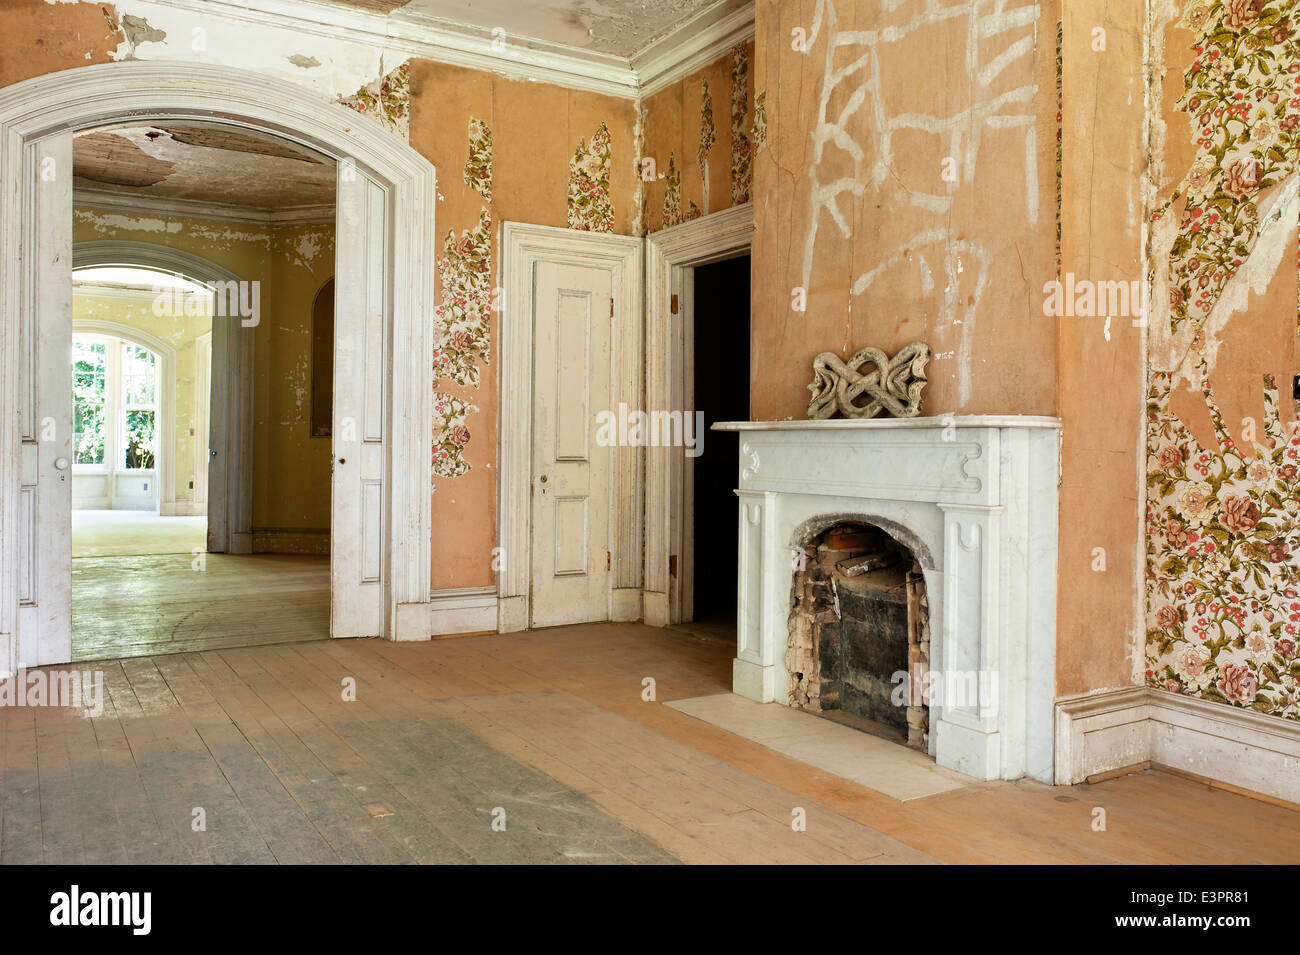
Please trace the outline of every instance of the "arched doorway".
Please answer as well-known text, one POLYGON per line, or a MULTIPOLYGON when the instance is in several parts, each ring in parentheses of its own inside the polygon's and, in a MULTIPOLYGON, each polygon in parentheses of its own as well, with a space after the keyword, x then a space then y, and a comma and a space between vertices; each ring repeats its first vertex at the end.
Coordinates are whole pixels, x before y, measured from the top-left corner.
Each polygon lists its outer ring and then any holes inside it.
POLYGON ((22 160, 6 164, 0 200, 0 273, 4 294, 0 304, 0 600, 0 669, 66 662, 71 654, 69 587, 71 388, 66 388, 71 334, 72 135, 125 120, 201 120, 268 132, 316 150, 336 160, 338 217, 334 429, 331 523, 331 635, 427 638, 430 571, 429 337, 433 290, 435 171, 428 161, 357 114, 283 81, 221 66, 130 62, 85 67, 26 80, 0 91, 0 148, 22 160))
MULTIPOLYGON (((203 497, 208 521, 207 550, 211 553, 250 553, 252 530, 252 492, 251 439, 253 424, 251 337, 235 323, 217 322, 211 328, 211 363, 207 370, 213 397, 204 428, 207 439, 201 444, 211 457, 199 467, 205 485, 203 497)), ((196 254, 157 243, 128 240, 98 240, 73 243, 73 273, 84 269, 119 267, 146 269, 184 278, 215 291, 246 280, 223 266, 196 254)), ((168 475, 162 475, 165 491, 168 475)))

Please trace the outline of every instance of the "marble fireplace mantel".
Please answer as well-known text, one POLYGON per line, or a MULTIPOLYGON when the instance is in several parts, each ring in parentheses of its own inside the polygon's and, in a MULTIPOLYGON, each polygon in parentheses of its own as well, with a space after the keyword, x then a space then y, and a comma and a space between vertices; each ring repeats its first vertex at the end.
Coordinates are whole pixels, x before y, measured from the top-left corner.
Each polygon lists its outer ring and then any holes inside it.
POLYGON ((1057 539, 1060 424, 1055 418, 1008 415, 947 416, 907 419, 722 422, 713 429, 740 432, 738 650, 733 666, 733 692, 757 701, 790 704, 785 660, 795 551, 837 521, 858 521, 878 525, 907 547, 922 566, 930 607, 931 671, 958 680, 984 675, 976 699, 930 703, 930 751, 939 764, 982 779, 1031 777, 1052 783, 1057 539))

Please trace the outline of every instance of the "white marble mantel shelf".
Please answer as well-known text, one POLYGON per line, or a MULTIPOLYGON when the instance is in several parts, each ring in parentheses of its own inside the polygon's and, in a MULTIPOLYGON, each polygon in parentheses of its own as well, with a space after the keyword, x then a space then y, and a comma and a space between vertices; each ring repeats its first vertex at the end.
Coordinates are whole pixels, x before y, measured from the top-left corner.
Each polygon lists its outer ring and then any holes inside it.
POLYGON ((790 703, 786 658, 793 566, 804 546, 836 521, 874 523, 907 547, 923 570, 930 609, 931 675, 978 687, 977 691, 930 700, 930 751, 940 765, 983 779, 1031 777, 1050 783, 1054 781, 1053 732, 1058 494, 1060 422, 1053 417, 996 414, 899 418, 720 422, 715 430, 739 432, 738 647, 733 666, 733 692, 759 702, 790 703))
POLYGON ((711 430, 724 431, 844 430, 864 430, 902 428, 1060 428, 1060 420, 1054 417, 1005 414, 982 414, 949 416, 904 418, 838 419, 767 421, 732 421, 715 423, 711 430))

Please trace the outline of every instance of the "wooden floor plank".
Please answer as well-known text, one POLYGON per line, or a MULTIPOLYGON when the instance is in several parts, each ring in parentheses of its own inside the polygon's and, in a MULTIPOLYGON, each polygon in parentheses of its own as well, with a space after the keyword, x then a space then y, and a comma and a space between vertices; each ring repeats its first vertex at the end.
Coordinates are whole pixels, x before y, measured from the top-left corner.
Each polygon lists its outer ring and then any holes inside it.
MULTIPOLYGON (((664 707, 663 701, 728 691, 734 645, 706 634, 625 624, 599 624, 418 643, 313 639, 323 634, 310 593, 327 564, 311 559, 271 562, 265 585, 223 623, 211 615, 215 600, 230 603, 250 565, 209 558, 207 576, 192 572, 183 556, 131 569, 124 594, 106 594, 98 612, 100 649, 123 658, 73 666, 103 676, 103 711, 95 715, 50 706, 0 707, 0 862, 150 863, 751 862, 1295 863, 1300 860, 1300 813, 1155 770, 1076 787, 974 780, 962 789, 903 803, 664 707), (200 591, 140 617, 141 602, 169 603, 178 586, 200 591), (1106 831, 1091 827, 1095 808, 1106 809, 1106 831), (644 678, 655 680, 656 701, 641 698, 644 678), (790 827, 796 806, 806 813, 806 830, 790 827), (203 832, 192 827, 196 807, 206 814, 203 832), (499 810, 506 812, 504 832, 491 825, 499 810), (344 680, 355 685, 356 699, 344 699, 344 680)), ((80 565, 83 582, 114 567, 80 565)))

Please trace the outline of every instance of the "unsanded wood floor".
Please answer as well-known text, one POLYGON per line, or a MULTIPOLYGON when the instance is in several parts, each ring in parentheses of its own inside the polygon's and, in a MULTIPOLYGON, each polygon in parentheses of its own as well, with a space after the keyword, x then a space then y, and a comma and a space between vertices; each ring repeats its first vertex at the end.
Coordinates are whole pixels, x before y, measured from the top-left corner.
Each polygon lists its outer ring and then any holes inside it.
POLYGON ((1295 811, 1152 770, 1092 785, 1056 789, 1033 782, 987 783, 903 803, 829 774, 663 706, 664 701, 726 691, 734 645, 674 630, 604 624, 410 644, 329 640, 136 658, 77 668, 103 671, 106 709, 94 717, 51 707, 0 707, 0 862, 690 862, 1294 863, 1300 860, 1300 816, 1295 811), (642 700, 642 680, 656 680, 657 702, 642 700), (1106 810, 1106 831, 1092 830, 1095 806, 1106 810), (792 830, 792 812, 806 810, 807 831, 792 830))
POLYGON ((73 660, 83 661, 216 648, 314 640, 329 636, 329 561, 327 557, 261 554, 253 555, 206 554, 200 559, 186 553, 148 556, 82 557, 72 560, 72 608, 73 660))

